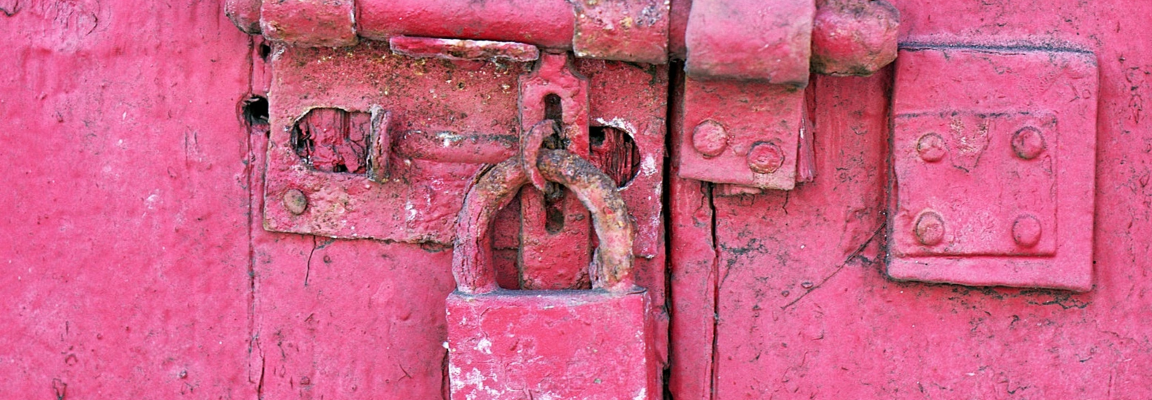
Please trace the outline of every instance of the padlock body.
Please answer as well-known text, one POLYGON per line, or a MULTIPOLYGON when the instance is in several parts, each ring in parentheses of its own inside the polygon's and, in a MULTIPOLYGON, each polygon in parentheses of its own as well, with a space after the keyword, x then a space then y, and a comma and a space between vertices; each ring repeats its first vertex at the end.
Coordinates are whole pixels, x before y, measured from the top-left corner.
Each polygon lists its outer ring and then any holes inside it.
POLYGON ((644 292, 617 294, 600 291, 515 291, 501 290, 491 294, 475 295, 454 293, 447 298, 450 392, 453 400, 567 399, 642 400, 660 398, 647 300, 644 292))

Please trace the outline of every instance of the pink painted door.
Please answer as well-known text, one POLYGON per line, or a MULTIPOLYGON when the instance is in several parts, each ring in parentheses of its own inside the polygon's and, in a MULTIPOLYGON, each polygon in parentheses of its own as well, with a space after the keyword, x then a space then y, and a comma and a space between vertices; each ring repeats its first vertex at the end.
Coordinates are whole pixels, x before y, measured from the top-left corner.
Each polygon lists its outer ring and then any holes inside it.
POLYGON ((670 182, 671 392, 676 399, 896 398, 1131 399, 1152 397, 1152 332, 1148 278, 1152 248, 1152 128, 1144 111, 1152 58, 1148 38, 1152 4, 1136 1, 1095 4, 1073 1, 898 1, 900 53, 894 65, 868 78, 817 77, 807 89, 815 136, 815 179, 792 190, 730 196, 718 186, 672 177, 670 182))
MULTIPOLYGON (((681 399, 794 398, 1145 398, 1152 396, 1152 301, 1147 297, 1152 250, 1152 130, 1143 110, 1152 63, 1152 4, 1138 0, 1093 4, 1075 1, 890 1, 900 13, 898 60, 869 77, 809 76, 806 66, 765 77, 752 55, 737 62, 703 63, 684 43, 748 52, 766 29, 735 24, 691 25, 701 15, 690 1, 671 1, 665 26, 613 44, 590 39, 598 18, 545 18, 573 6, 563 1, 485 3, 488 19, 397 23, 391 12, 426 2, 330 1, 366 16, 355 26, 293 31, 291 7, 276 3, 265 17, 290 21, 255 37, 238 31, 226 14, 260 29, 260 1, 144 2, 77 0, 0 0, 0 128, 0 169, 10 182, 0 194, 0 381, 0 398, 433 399, 452 393, 445 301, 456 287, 452 267, 454 221, 475 176, 487 165, 521 154, 520 135, 551 119, 561 128, 544 144, 583 156, 612 178, 636 223, 636 282, 647 289, 663 392, 647 396, 681 399), (433 40, 389 41, 395 32, 412 36, 501 40, 516 45, 454 48, 433 40), (778 105, 745 113, 740 98, 716 93, 701 76, 713 74, 720 88, 778 105), (761 126, 778 117, 767 140, 725 136, 761 126), (579 51, 584 57, 531 52, 538 48, 579 51), (536 26, 554 27, 545 34, 522 35, 536 26)), ((530 289, 585 288, 591 279, 581 273, 597 243, 580 201, 548 187, 545 194, 528 189, 495 217, 492 253, 500 285, 530 289)), ((828 74, 840 66, 820 46, 789 59, 828 74)), ((796 8, 780 15, 819 17, 811 3, 777 1, 796 8)), ((812 26, 799 23, 770 32, 793 40, 812 26)), ((352 12, 322 15, 338 22, 352 12)))

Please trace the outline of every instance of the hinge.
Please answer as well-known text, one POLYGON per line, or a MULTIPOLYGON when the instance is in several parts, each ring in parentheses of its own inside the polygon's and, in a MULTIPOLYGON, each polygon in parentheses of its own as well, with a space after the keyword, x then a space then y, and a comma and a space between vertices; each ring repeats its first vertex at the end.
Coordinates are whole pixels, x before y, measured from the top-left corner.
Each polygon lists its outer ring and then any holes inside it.
POLYGON ((812 173, 798 174, 798 167, 812 164, 801 144, 811 140, 811 128, 805 115, 805 90, 812 72, 836 76, 849 75, 870 75, 895 60, 899 15, 895 8, 881 0, 694 0, 685 33, 686 57, 683 91, 683 126, 680 143, 680 177, 725 184, 718 193, 755 193, 765 189, 791 190, 799 178, 812 178, 812 173))

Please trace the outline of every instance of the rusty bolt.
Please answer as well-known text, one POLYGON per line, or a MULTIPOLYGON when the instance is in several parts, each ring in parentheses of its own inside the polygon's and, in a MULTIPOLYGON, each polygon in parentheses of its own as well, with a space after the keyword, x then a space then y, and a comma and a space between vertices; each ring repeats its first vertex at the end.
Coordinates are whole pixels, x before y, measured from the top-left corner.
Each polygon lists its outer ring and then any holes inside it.
POLYGON ((779 169, 783 164, 784 160, 784 152, 776 145, 769 142, 756 142, 747 155, 747 161, 750 168, 753 172, 764 174, 772 173, 779 169))
POLYGON ((925 211, 920 214, 915 223, 914 232, 919 242, 926 246, 933 246, 938 244, 943 240, 945 228, 943 219, 938 213, 931 211, 925 211))
POLYGON ((947 153, 947 147, 943 138, 938 133, 929 133, 922 136, 917 143, 917 151, 921 159, 927 162, 936 162, 942 160, 947 153))
POLYGON ((308 205, 308 200, 306 196, 302 191, 295 189, 290 189, 283 196, 283 203, 285 208, 294 215, 300 215, 305 211, 308 205))
POLYGON ((1027 126, 1017 131, 1013 136, 1011 144, 1016 155, 1022 159, 1027 160, 1033 159, 1040 155, 1046 148, 1046 143, 1039 129, 1029 126, 1027 126))
POLYGON ((1015 221, 1012 227, 1012 233, 1014 241, 1021 247, 1030 248, 1038 244, 1041 237, 1042 229, 1040 222, 1036 217, 1029 215, 1021 215, 1015 221))
POLYGON ((706 158, 711 158, 719 155, 727 148, 729 138, 727 133, 723 126, 716 121, 706 120, 695 127, 692 138, 692 143, 695 149, 706 158))

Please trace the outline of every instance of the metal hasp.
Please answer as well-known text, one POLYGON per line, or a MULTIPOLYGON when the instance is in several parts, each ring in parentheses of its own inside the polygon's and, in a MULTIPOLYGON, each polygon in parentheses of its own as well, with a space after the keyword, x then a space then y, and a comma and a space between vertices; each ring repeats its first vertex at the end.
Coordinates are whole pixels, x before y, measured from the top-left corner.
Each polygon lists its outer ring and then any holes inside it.
MULTIPOLYGON (((526 187, 520 193, 520 245, 518 253, 522 289, 572 289, 584 286, 588 281, 582 267, 589 263, 591 254, 591 231, 587 212, 576 197, 558 185, 548 186, 533 163, 524 163, 525 171, 533 187, 526 187)), ((521 124, 519 154, 522 159, 534 160, 547 138, 552 137, 551 147, 568 149, 571 153, 587 159, 590 153, 589 96, 590 91, 588 79, 580 75, 572 68, 567 54, 544 53, 532 73, 519 77, 519 120, 521 124)))
POLYGON ((893 110, 891 199, 889 204, 890 254, 887 273, 895 279, 986 286, 1008 286, 1086 291, 1092 288, 1092 258, 1098 73, 1093 53, 1063 49, 910 46, 901 49, 896 68, 893 110))
POLYGON ((896 35, 900 17, 895 8, 883 1, 861 0, 695 0, 692 4, 685 35, 686 57, 682 99, 683 127, 681 131, 679 175, 684 178, 747 187, 743 189, 728 187, 720 192, 758 192, 762 189, 792 190, 797 183, 802 131, 808 124, 805 114, 805 90, 811 72, 832 75, 870 75, 891 62, 896 57, 896 35))
POLYGON ((650 306, 644 289, 636 286, 632 275, 635 228, 624 201, 611 178, 580 157, 564 151, 543 150, 535 163, 525 165, 520 156, 507 160, 482 173, 468 194, 459 215, 453 257, 453 272, 458 288, 446 299, 447 312, 450 392, 452 399, 467 400, 526 399, 660 399, 650 306), (511 291, 498 288, 491 263, 492 220, 500 208, 509 204, 520 188, 530 183, 528 170, 538 171, 542 177, 569 187, 590 211, 600 245, 589 268, 593 289, 584 291, 511 291))
POLYGON ((383 41, 397 36, 412 36, 514 42, 526 43, 550 50, 573 51, 577 57, 661 64, 667 61, 669 3, 663 0, 611 0, 589 1, 548 0, 431 1, 422 0, 225 0, 225 12, 241 30, 252 34, 261 33, 268 39, 298 46, 338 47, 355 45, 360 38, 383 41))

